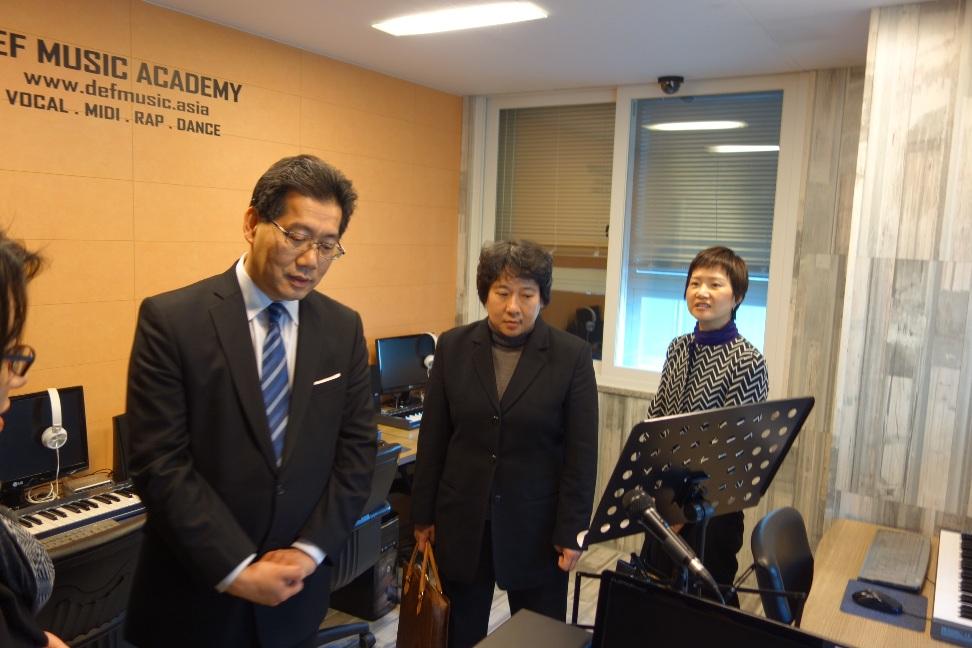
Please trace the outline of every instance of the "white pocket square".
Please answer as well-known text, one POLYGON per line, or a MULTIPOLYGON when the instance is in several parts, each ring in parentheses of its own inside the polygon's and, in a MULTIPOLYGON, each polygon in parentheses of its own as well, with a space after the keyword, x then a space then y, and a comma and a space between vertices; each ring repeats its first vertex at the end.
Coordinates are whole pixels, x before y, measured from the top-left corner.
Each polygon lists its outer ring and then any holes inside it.
POLYGON ((330 376, 316 380, 313 384, 314 386, 334 380, 340 377, 342 374, 339 372, 330 376))

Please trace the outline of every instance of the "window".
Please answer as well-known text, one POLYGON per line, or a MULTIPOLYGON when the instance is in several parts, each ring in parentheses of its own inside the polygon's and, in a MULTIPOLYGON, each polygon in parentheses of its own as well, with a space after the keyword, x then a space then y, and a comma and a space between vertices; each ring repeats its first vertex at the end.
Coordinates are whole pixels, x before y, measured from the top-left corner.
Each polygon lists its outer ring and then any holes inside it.
POLYGON ((770 397, 785 394, 786 345, 795 245, 811 99, 810 73, 689 82, 677 96, 664 95, 656 85, 470 98, 470 225, 467 246, 465 322, 484 317, 475 292, 475 269, 481 244, 498 238, 533 237, 555 251, 554 301, 544 315, 549 322, 558 303, 572 312, 602 302, 603 360, 595 365, 599 384, 650 393, 656 389, 664 353, 671 339, 695 326, 682 297, 688 261, 700 250, 718 242, 734 248, 750 265, 750 288, 736 321, 741 332, 764 351, 770 376, 770 397), (715 131, 661 131, 642 128, 659 122, 692 120, 746 121, 744 128, 715 131), (608 147, 605 126, 592 127, 597 110, 614 116, 610 163, 592 161, 608 147), (579 207, 600 199, 609 191, 608 247, 595 240, 604 231, 602 207, 581 214, 579 207), (579 143, 564 144, 586 120, 598 146, 581 152, 579 143), (708 149, 721 144, 779 146, 779 151, 717 153, 708 149), (526 155, 529 142, 532 156, 545 146, 545 163, 526 155), (564 182, 566 173, 581 173, 581 181, 564 182), (589 188, 591 196, 576 191, 580 185, 589 188), (600 178, 609 166, 610 184, 600 178), (555 213, 554 221, 539 221, 555 213))
POLYGON ((528 239, 538 242, 554 255, 553 295, 542 316, 550 325, 573 332, 591 343, 599 359, 603 328, 615 116, 613 93, 606 96, 601 93, 597 102, 567 103, 560 105, 496 107, 497 139, 494 226, 483 240, 528 239))
POLYGON ((685 307, 683 296, 687 268, 697 252, 714 244, 730 247, 746 260, 750 271, 750 288, 737 316, 737 327, 758 348, 763 349, 782 105, 782 91, 703 96, 638 99, 635 103, 632 142, 631 194, 622 312, 621 344, 616 347, 616 363, 623 367, 661 371, 667 346, 674 337, 691 331, 695 323, 685 307))

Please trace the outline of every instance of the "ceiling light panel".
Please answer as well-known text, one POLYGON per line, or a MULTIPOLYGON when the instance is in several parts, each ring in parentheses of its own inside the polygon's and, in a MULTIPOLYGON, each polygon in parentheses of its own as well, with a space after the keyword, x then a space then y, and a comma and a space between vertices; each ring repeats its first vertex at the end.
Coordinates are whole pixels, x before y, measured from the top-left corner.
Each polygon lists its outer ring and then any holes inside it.
POLYGON ((546 18, 548 13, 532 2, 499 2, 493 3, 455 7, 399 17, 373 24, 372 27, 395 36, 401 36, 438 33, 470 29, 546 18))

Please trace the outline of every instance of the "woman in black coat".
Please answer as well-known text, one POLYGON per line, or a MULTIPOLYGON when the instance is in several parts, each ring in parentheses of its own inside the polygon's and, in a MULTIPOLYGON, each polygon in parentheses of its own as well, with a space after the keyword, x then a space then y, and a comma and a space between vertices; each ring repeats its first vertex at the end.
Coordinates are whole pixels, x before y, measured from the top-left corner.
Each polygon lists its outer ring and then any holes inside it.
POLYGON ((477 274, 477 289, 488 315, 487 319, 447 331, 439 339, 426 393, 413 490, 412 510, 416 541, 420 549, 430 540, 434 545, 446 596, 451 600, 450 647, 471 646, 486 636, 494 584, 507 590, 511 614, 524 608, 562 620, 566 614, 567 575, 581 556, 576 534, 588 528, 596 481, 597 397, 590 346, 583 340, 545 324, 539 313, 550 301, 553 258, 533 242, 499 242, 482 249, 477 274))
MULTIPOLYGON (((66 648, 65 644, 53 634, 43 632, 33 617, 50 596, 53 585, 53 566, 45 550, 20 524, 9 510, 0 505, 0 646, 7 648, 35 647, 66 648)), ((19 342, 26 317, 27 305, 26 284, 36 274, 41 264, 40 258, 0 231, 0 346, 2 353, 0 364, 0 413, 6 412, 10 405, 9 392, 26 385, 26 375, 35 357, 33 349, 19 342)), ((0 418, 0 431, 4 424, 0 418)))

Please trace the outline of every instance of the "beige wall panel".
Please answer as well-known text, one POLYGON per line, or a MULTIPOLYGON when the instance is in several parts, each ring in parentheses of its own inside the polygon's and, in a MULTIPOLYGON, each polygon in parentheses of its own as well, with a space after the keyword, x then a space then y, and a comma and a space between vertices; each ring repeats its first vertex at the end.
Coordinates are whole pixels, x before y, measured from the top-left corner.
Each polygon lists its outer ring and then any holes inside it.
POLYGON ((404 227, 409 233, 407 240, 438 246, 451 246, 455 248, 458 235, 459 221, 458 208, 454 206, 435 207, 431 206, 415 206, 403 208, 404 222, 404 227))
POLYGON ((354 255, 350 253, 333 266, 328 277, 343 287, 381 285, 398 286, 443 283, 453 283, 452 279, 455 273, 455 246, 363 245, 356 248, 354 255))
POLYGON ((428 207, 360 200, 344 239, 348 246, 373 245, 413 245, 455 246, 458 228, 456 209, 428 207))
POLYGON ((0 24, 4 30, 29 34, 107 52, 123 55, 128 55, 131 39, 129 27, 131 10, 128 2, 112 0, 4 0, 0 5, 0 24))
POLYGON ((0 223, 12 236, 29 239, 94 240, 130 240, 132 236, 132 183, 128 181, 52 174, 0 171, 0 223))
MULTIPOLYGON (((182 14, 176 13, 135 0, 132 0, 132 55, 139 59, 215 76, 221 79, 255 85, 287 93, 295 92, 300 82, 300 52, 293 48, 182 14)), ((240 97, 240 103, 245 104, 247 97, 245 86, 240 97)))
POLYGON ((339 121, 333 125, 333 149, 340 152, 354 152, 360 155, 401 162, 413 162, 411 151, 411 125, 405 121, 359 110, 349 109, 339 111, 339 121))
POLYGON ((127 365, 127 359, 123 361, 113 361, 31 371, 28 383, 19 393, 35 392, 53 387, 57 388, 78 385, 83 385, 89 450, 89 463, 92 470, 110 468, 112 464, 113 440, 111 422, 111 417, 124 411, 127 365))
POLYGON ((462 125, 462 98, 428 88, 416 87, 415 92, 415 109, 414 122, 438 128, 451 132, 461 131, 462 125))
POLYGON ((250 190, 183 186, 141 182, 134 182, 134 238, 138 241, 185 241, 234 243, 243 244, 243 218, 251 196, 250 190))
MULTIPOLYGON (((373 202, 359 198, 355 211, 351 218, 350 224, 341 241, 350 254, 356 254, 360 245, 388 244, 396 241, 396 234, 399 229, 397 215, 400 211, 400 206, 390 206, 386 203, 373 202)), ((357 183, 352 177, 356 190, 360 191, 357 183)), ((344 262, 347 258, 343 258, 340 263, 344 262)))
POLYGON ((303 97, 300 101, 300 142, 303 147, 308 147, 325 151, 339 151, 345 153, 349 152, 340 148, 336 133, 338 126, 346 121, 352 110, 344 107, 314 99, 303 97))
POLYGON ((413 203, 415 187, 413 170, 412 166, 407 164, 358 155, 321 150, 305 146, 304 150, 319 156, 342 170, 353 183, 360 198, 364 200, 398 204, 413 203))
POLYGON ((416 86, 411 83, 309 53, 303 52, 302 57, 301 91, 303 95, 332 104, 404 120, 412 120, 414 116, 416 86))
MULTIPOLYGON (((11 106, 8 101, 0 101, 0 137, 4 150, 17 152, 17 156, 3 156, 2 169, 107 178, 127 179, 132 177, 132 149, 131 126, 120 122, 94 120, 77 115, 11 106)), ((65 108, 70 105, 65 98, 65 108)))
POLYGON ((414 170, 414 178, 415 204, 423 206, 458 209, 459 173, 455 171, 416 166, 414 170))
POLYGON ((214 113, 211 117, 186 115, 187 118, 220 123, 222 136, 236 136, 296 145, 300 140, 300 117, 301 99, 295 94, 266 89, 258 86, 246 86, 241 92, 241 102, 237 105, 221 105, 211 99, 200 99, 213 107, 214 113))
POLYGON ((135 321, 131 301, 67 303, 31 306, 24 339, 35 347, 38 353, 34 368, 40 370, 89 364, 116 360, 127 361, 133 338, 135 321))
POLYGON ((141 127, 135 130, 134 145, 135 180, 171 184, 249 190, 269 165, 282 157, 298 153, 297 146, 233 137, 208 137, 148 127, 141 127))
POLYGON ((413 127, 410 148, 410 160, 416 164, 450 170, 457 168, 459 163, 461 131, 457 128, 453 129, 440 126, 431 126, 417 125, 413 127))
POLYGON ((63 304, 85 302, 113 302, 131 300, 133 293, 133 249, 131 241, 97 241, 43 240, 25 239, 28 249, 37 250, 47 259, 47 266, 30 285, 30 300, 33 305, 63 304))
POLYGON ((140 299, 191 284, 201 279, 224 272, 238 260, 247 247, 242 240, 238 243, 206 242, 135 242, 134 290, 136 298, 140 299))

